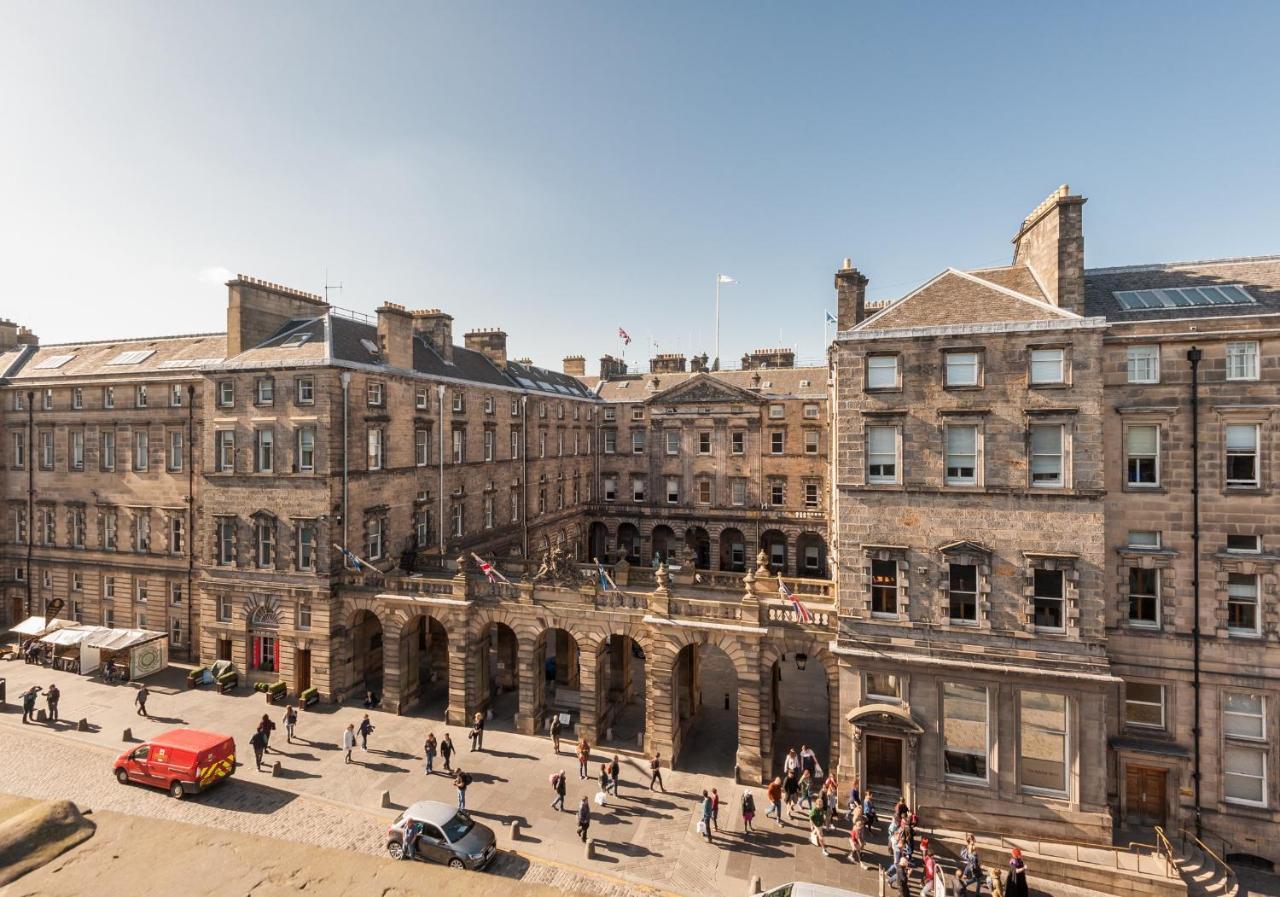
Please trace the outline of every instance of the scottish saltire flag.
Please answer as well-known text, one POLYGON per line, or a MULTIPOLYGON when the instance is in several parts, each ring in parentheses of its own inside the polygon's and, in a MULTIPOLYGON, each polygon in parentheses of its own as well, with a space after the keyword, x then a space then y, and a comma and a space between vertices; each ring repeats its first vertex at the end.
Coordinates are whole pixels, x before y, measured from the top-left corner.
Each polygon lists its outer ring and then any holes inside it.
POLYGON ((478 563, 488 582, 492 583, 500 581, 509 584, 509 580, 492 564, 484 560, 476 554, 472 552, 472 558, 478 563))
POLYGON ((597 564, 599 580, 599 587, 601 591, 618 590, 616 585, 604 567, 602 563, 597 560, 597 564))
POLYGON ((836 324, 837 320, 836 316, 829 311, 825 312, 826 319, 826 323, 831 324, 836 324))
POLYGON ((348 566, 357 568, 364 567, 375 573, 381 573, 380 570, 368 562, 362 559, 353 552, 346 548, 333 542, 333 548, 339 552, 348 566))
POLYGON ((631 341, 631 338, 627 332, 620 326, 618 329, 618 334, 619 338, 623 340, 624 345, 629 345, 631 341))
POLYGON ((804 623, 808 623, 812 621, 812 617, 806 606, 790 591, 779 575, 779 594, 782 600, 790 602, 799 622, 804 623))

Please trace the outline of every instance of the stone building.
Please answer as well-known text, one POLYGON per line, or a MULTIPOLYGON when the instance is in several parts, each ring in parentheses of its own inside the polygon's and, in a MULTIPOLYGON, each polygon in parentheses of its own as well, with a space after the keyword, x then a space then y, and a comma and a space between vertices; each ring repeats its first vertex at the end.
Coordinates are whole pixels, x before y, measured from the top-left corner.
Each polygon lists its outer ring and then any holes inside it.
POLYGON ((1083 199, 1062 188, 1035 209, 1016 232, 1011 266, 973 271, 950 269, 871 315, 864 297, 868 280, 847 261, 836 275, 840 331, 832 347, 834 449, 832 519, 839 616, 838 656, 844 717, 840 766, 873 787, 901 790, 941 822, 1105 841, 1115 827, 1202 825, 1235 853, 1277 859, 1275 848, 1257 835, 1280 819, 1277 783, 1277 554, 1280 526, 1270 479, 1276 432, 1272 418, 1280 388, 1280 260, 1269 258, 1091 270, 1084 268, 1083 199), (1188 351, 1200 355, 1194 406, 1188 351), (1198 510, 1191 477, 1199 471, 1198 510))

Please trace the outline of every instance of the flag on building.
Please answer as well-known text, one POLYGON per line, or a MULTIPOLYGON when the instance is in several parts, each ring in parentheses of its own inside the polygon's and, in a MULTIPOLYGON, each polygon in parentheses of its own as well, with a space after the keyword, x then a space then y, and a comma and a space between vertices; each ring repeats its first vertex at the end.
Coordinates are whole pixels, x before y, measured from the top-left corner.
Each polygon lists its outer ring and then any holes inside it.
POLYGON ((353 552, 346 548, 333 543, 333 547, 341 554, 347 566, 358 569, 361 567, 367 568, 371 572, 380 574, 382 571, 358 556, 353 552))
POLYGON ((807 607, 788 588, 779 574, 778 584, 779 583, 778 591, 781 599, 791 604, 799 622, 804 623, 811 623, 812 617, 807 607))
POLYGON ((493 583, 501 581, 509 584, 509 580, 492 564, 486 561, 473 552, 472 556, 480 567, 488 582, 493 583))
POLYGON ((831 324, 837 324, 837 318, 829 311, 825 312, 826 319, 826 323, 831 324))
POLYGON ((723 284, 735 284, 738 282, 734 278, 728 275, 724 274, 718 274, 718 283, 723 284))
POLYGON ((629 345, 631 341, 630 335, 620 326, 618 329, 618 334, 619 338, 623 340, 624 345, 629 345))
POLYGON ((619 590, 602 563, 597 560, 597 564, 599 580, 599 587, 601 591, 619 590))

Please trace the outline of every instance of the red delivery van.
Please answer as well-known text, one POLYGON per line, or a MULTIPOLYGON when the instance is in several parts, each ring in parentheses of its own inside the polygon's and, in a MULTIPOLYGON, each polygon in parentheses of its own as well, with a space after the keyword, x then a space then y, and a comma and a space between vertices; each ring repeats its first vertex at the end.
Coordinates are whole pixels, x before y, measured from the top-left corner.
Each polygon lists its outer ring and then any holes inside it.
POLYGON ((115 776, 121 784, 135 782, 165 789, 173 798, 180 799, 186 794, 199 792, 232 775, 235 765, 235 743, 232 737, 212 732, 181 728, 169 731, 125 752, 118 757, 114 765, 115 776))

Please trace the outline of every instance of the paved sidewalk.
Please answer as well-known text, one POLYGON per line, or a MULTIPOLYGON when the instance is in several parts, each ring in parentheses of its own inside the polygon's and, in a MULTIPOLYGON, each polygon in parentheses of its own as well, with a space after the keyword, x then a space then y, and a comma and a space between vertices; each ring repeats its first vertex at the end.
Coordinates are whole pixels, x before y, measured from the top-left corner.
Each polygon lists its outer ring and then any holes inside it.
MULTIPOLYGON (((590 779, 579 780, 570 737, 563 740, 561 755, 555 755, 549 738, 522 736, 492 723, 481 751, 470 752, 465 730, 430 719, 370 712, 375 729, 367 752, 356 748, 353 765, 344 764, 340 745, 344 726, 361 720, 363 708, 325 705, 300 713, 295 744, 287 744, 282 724, 275 732, 263 772, 255 772, 248 741, 264 711, 279 725, 284 710, 245 690, 233 695, 185 688, 183 671, 175 668, 149 680, 151 718, 135 715, 133 686, 107 685, 93 679, 14 661, 0 664, 0 675, 8 679, 8 712, 0 715, 0 728, 54 731, 56 742, 98 749, 97 769, 75 769, 106 797, 118 789, 138 796, 160 816, 180 811, 184 821, 244 828, 187 816, 222 810, 238 818, 266 813, 279 838, 299 826, 313 843, 378 853, 385 825, 399 809, 419 799, 456 800, 450 776, 424 774, 420 751, 427 732, 450 733, 460 752, 454 760, 474 776, 466 807, 499 832, 499 844, 531 857, 590 870, 680 894, 743 897, 753 876, 759 876, 765 888, 798 879, 876 893, 877 878, 846 858, 846 833, 831 834, 832 856, 826 859, 808 840, 801 818, 780 826, 767 818, 763 790, 755 787, 758 833, 744 838, 738 807, 743 788, 728 779, 663 770, 667 794, 648 792, 647 760, 634 752, 618 752, 623 766, 621 796, 602 809, 592 804, 595 857, 589 860, 574 832, 573 810, 583 796, 592 798, 598 789, 594 775, 612 754, 593 749, 590 779), (178 725, 223 731, 236 737, 242 767, 230 784, 180 803, 140 788, 123 789, 110 777, 110 756, 126 749, 120 734, 126 726, 142 740, 178 725), (21 726, 16 697, 32 683, 46 687, 53 681, 62 689, 61 722, 56 726, 21 726), (695 813, 702 788, 720 789, 722 830, 710 842, 697 835, 695 813), (568 773, 567 813, 551 810, 550 774, 563 768, 568 773), (521 823, 521 839, 513 844, 506 828, 513 819, 521 823), (318 812, 291 808, 299 794, 318 812), (76 732, 75 722, 83 716, 91 724, 90 732, 76 732), (277 759, 283 767, 280 777, 271 776, 268 765, 277 759), (381 792, 389 792, 391 809, 380 808, 381 792)), ((48 763, 39 755, 20 765, 39 781, 24 785, 22 774, 0 770, 0 789, 38 796, 57 790, 69 759, 48 763)), ((883 836, 877 833, 867 859, 885 863, 883 836)), ((140 812, 97 801, 99 807, 140 812)))

